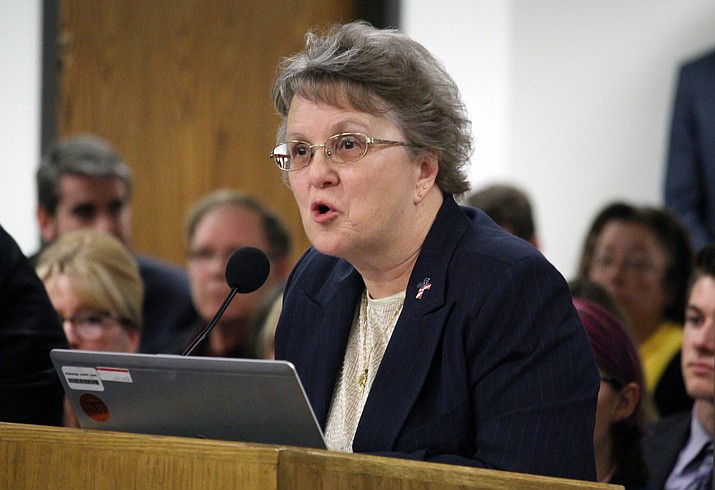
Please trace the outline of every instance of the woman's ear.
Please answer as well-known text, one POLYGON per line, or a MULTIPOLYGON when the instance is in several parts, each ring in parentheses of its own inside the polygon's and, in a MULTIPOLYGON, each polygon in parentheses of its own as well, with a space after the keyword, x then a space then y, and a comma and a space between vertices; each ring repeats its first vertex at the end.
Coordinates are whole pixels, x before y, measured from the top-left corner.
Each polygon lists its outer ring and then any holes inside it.
POLYGON ((433 183, 436 179, 439 168, 439 157, 434 152, 426 151, 421 154, 420 159, 420 179, 429 179, 433 183))
POLYGON ((439 157, 433 152, 427 151, 420 154, 418 158, 419 168, 419 172, 415 191, 418 198, 422 198, 435 184, 436 179, 439 169, 439 157))
POLYGON ((618 401, 614 417, 614 422, 620 422, 629 418, 635 411, 640 400, 641 392, 640 388, 636 382, 630 382, 621 388, 618 393, 618 401))
POLYGON ((43 243, 48 244, 58 238, 58 234, 56 221, 53 215, 43 206, 38 206, 36 213, 36 218, 43 243))

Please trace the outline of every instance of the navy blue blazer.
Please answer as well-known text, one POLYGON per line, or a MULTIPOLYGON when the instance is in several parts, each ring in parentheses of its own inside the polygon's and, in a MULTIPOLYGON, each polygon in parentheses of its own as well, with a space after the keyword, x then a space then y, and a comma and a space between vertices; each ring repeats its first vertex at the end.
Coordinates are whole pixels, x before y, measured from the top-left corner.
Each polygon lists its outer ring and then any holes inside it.
POLYGON ((144 286, 143 315, 143 325, 140 349, 141 353, 154 353, 177 354, 182 352, 190 337, 198 320, 198 315, 194 309, 191 297, 187 273, 184 269, 144 256, 138 256, 137 261, 144 286))
POLYGON ((642 443, 644 454, 644 458, 648 467, 650 482, 653 488, 662 489, 676 464, 678 458, 690 435, 692 411, 688 410, 659 420, 649 426, 642 443))
POLYGON ((673 112, 665 184, 665 205, 676 214, 690 233, 696 250, 715 241, 715 50, 684 65, 680 71, 673 112))
MULTIPOLYGON (((567 284, 553 266, 528 243, 506 233, 480 210, 459 207, 451 196, 447 196, 425 241, 409 281, 405 303, 366 402, 352 448, 357 452, 587 480, 596 478, 592 437, 599 378, 586 335, 573 307, 567 284), (427 280, 432 287, 417 298, 419 284, 427 280)), ((335 384, 342 365, 353 317, 365 286, 360 275, 348 262, 308 249, 289 276, 275 341, 276 357, 294 363, 321 426, 325 426, 335 384)))

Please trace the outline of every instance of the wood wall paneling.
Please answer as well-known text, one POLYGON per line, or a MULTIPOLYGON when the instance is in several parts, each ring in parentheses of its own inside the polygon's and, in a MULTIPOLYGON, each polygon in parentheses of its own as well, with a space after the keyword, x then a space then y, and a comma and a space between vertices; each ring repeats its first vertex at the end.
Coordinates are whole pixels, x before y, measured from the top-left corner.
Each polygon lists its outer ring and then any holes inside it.
POLYGON ((95 133, 111 141, 133 170, 135 183, 132 228, 134 249, 179 265, 185 265, 184 221, 186 212, 205 192, 224 187, 238 188, 255 196, 283 218, 294 236, 294 259, 308 246, 293 198, 267 156, 274 143, 278 122, 270 98, 270 88, 279 60, 302 48, 307 29, 354 19, 356 0, 297 1, 267 0, 256 2, 226 0, 114 0, 108 3, 83 0, 60 0, 60 60, 58 118, 59 137, 84 132, 95 133))

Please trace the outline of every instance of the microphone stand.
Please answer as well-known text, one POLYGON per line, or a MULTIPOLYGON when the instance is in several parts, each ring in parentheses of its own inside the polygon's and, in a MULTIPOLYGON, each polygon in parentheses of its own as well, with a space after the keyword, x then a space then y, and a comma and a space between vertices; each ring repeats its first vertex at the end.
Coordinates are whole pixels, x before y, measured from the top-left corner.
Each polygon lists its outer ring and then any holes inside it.
POLYGON ((234 286, 213 318, 205 328, 201 332, 181 355, 184 356, 188 356, 200 345, 215 326, 229 304, 237 293, 239 288, 234 286))

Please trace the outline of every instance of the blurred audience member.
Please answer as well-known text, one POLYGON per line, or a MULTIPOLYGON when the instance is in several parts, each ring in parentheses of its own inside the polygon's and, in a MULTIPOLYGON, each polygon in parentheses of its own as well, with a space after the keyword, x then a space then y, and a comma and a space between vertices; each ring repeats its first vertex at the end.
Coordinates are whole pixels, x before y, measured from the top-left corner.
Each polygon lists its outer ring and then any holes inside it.
MULTIPOLYGON (((609 311, 621 324, 626 332, 631 343, 635 344, 634 336, 627 317, 623 309, 613 298, 603 286, 587 279, 577 278, 568 282, 573 298, 575 298, 595 303, 609 311)), ((643 415, 643 422, 653 421, 659 418, 659 414, 650 395, 647 391, 644 382, 641 386, 640 401, 640 410, 643 415)), ((642 363, 639 355, 639 363, 642 372, 642 363)))
POLYGON ((46 292, 28 260, 22 253, 14 239, 0 226, 0 391, 0 422, 7 422, 49 425, 62 425, 62 411, 63 389, 52 365, 49 354, 53 348, 67 348, 67 343, 46 292))
MULTIPOLYGON (((137 352, 140 344, 142 321, 143 285, 135 259, 122 243, 110 235, 92 230, 80 230, 64 235, 43 251, 38 260, 37 272, 44 284, 54 308, 60 318, 70 348, 81 350, 122 352, 137 352)), ((77 426, 67 404, 68 417, 66 425, 77 426)))
POLYGON ((712 489, 713 481, 714 382, 715 356, 715 245, 710 244, 697 254, 693 273, 689 286, 683 338, 682 370, 688 394, 695 400, 692 410, 670 416, 655 423, 645 441, 644 446, 653 486, 659 489, 712 489))
POLYGON ((63 236, 43 251, 38 260, 37 272, 44 283, 55 311, 59 314, 70 348, 82 350, 128 352, 137 352, 140 342, 142 323, 143 286, 136 262, 124 245, 112 236, 92 230, 80 230, 63 236))
POLYGON ((608 309, 591 301, 575 298, 573 302, 588 335, 601 377, 601 383, 598 397, 594 438, 597 478, 599 482, 623 485, 627 490, 647 488, 647 471, 641 447, 642 428, 641 397, 644 392, 643 374, 636 346, 623 323, 608 309))
POLYGON ((625 312, 640 350, 647 390, 652 396, 659 414, 663 416, 691 407, 692 402, 687 395, 680 371, 680 352, 685 293, 692 254, 687 233, 673 216, 664 210, 648 207, 638 208, 626 203, 614 203, 605 207, 595 218, 585 240, 578 275, 604 286, 625 312))
POLYGON ((525 193, 516 187, 505 184, 494 184, 477 191, 470 195, 465 202, 469 205, 481 209, 493 220, 508 232, 529 242, 539 249, 539 244, 532 207, 529 199, 525 193))
POLYGON ((681 67, 673 111, 665 183, 665 203, 680 219, 689 232, 695 247, 699 248, 715 241, 715 51, 711 51, 681 67))
POLYGON ((187 222, 188 268, 192 298, 201 319, 193 335, 197 336, 214 316, 230 291, 225 276, 226 265, 233 252, 244 247, 255 247, 265 252, 270 261, 271 269, 265 284, 255 292, 236 295, 207 339, 194 351, 194 355, 225 357, 252 357, 250 350, 251 331, 258 304, 263 296, 284 281, 290 271, 290 235, 279 219, 250 196, 234 190, 219 190, 207 195, 190 210, 187 222))
MULTIPOLYGON (((37 218, 43 245, 47 245, 69 232, 81 229, 92 229, 111 234, 131 248, 130 229, 132 181, 130 169, 106 141, 92 135, 80 135, 59 142, 45 155, 37 172, 38 198, 37 218)), ((191 303, 187 276, 185 270, 145 257, 136 257, 145 289, 143 324, 145 328, 140 351, 151 353, 177 353, 185 342, 197 317, 191 303)))

